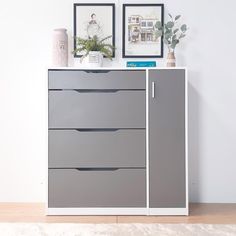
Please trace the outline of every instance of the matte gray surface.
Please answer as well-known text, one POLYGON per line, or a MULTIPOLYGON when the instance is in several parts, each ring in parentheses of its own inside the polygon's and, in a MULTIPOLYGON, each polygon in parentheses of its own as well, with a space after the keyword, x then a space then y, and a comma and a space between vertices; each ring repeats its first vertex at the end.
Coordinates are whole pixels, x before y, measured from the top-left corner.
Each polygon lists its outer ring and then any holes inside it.
POLYGON ((94 167, 145 167, 145 130, 130 130, 107 131, 92 131, 62 130, 49 130, 49 168, 94 167))
POLYGON ((49 169, 49 207, 145 207, 146 203, 145 184, 145 169, 121 169, 112 171, 79 171, 75 169, 49 169))
POLYGON ((128 70, 120 71, 114 71, 116 70, 109 71, 107 70, 101 73, 101 71, 93 71, 98 73, 89 73, 85 71, 79 70, 49 70, 49 89, 145 89, 145 71, 126 71, 128 70))
POLYGON ((185 70, 151 70, 149 73, 149 112, 150 116, 149 120, 150 128, 149 130, 150 134, 150 202, 150 207, 156 208, 181 207, 186 207, 185 172, 185 74, 185 70), (155 82, 155 98, 151 97, 152 82, 155 82))
POLYGON ((49 128, 145 128, 145 91, 143 90, 128 91, 106 92, 79 92, 72 90, 65 91, 49 91, 49 128))

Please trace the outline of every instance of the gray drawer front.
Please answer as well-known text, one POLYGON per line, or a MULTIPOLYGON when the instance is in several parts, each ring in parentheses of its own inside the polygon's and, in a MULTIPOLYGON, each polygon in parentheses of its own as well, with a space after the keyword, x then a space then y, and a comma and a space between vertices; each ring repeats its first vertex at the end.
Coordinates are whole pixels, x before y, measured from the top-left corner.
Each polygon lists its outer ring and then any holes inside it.
POLYGON ((49 207, 145 207, 146 203, 145 184, 145 169, 129 169, 107 170, 80 171, 75 169, 49 169, 49 207))
POLYGON ((107 131, 88 131, 66 130, 49 130, 49 168, 67 168, 90 167, 145 167, 145 130, 130 130, 107 131))
POLYGON ((145 91, 139 90, 131 91, 103 92, 94 92, 90 93, 78 92, 74 90, 70 90, 66 91, 49 91, 49 128, 145 128, 145 91))
POLYGON ((145 71, 117 70, 109 71, 94 71, 100 73, 91 73, 91 71, 75 70, 49 70, 49 89, 145 89, 146 74, 145 71))

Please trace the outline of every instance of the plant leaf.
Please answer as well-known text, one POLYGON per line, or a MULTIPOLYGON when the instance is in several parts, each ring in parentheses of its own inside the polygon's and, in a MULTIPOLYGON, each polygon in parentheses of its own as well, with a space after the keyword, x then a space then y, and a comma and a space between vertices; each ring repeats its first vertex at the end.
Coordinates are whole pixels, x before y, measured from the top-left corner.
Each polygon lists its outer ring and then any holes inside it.
POLYGON ((158 38, 162 36, 162 31, 157 31, 155 32, 156 38, 158 38))
POLYGON ((171 14, 169 12, 168 14, 171 19, 173 18, 171 14))
POLYGON ((182 15, 178 15, 175 17, 175 21, 177 21, 181 16, 182 15))
POLYGON ((169 43, 169 41, 165 39, 164 38, 163 42, 168 45, 169 43))
POLYGON ((108 36, 99 41, 99 43, 101 43, 106 40, 112 37, 112 35, 108 36))
POLYGON ((175 34, 180 30, 178 29, 176 29, 172 32, 175 34))
POLYGON ((169 34, 172 33, 172 30, 167 28, 166 27, 165 34, 169 34))
POLYGON ((111 60, 112 60, 112 52, 109 50, 105 48, 101 48, 100 52, 105 56, 111 60))
POLYGON ((187 25, 185 24, 184 23, 181 27, 181 31, 184 32, 188 31, 187 30, 187 25))
POLYGON ((186 35, 185 34, 181 34, 179 38, 180 39, 185 37, 186 35))
POLYGON ((172 33, 166 33, 168 34, 164 34, 166 35, 164 36, 166 40, 168 40, 172 37, 172 33))
POLYGON ((166 27, 170 29, 174 27, 174 22, 170 21, 166 23, 166 27))
POLYGON ((157 30, 162 30, 162 23, 159 21, 157 21, 155 25, 155 28, 159 29, 157 30))
POLYGON ((171 46, 172 49, 175 49, 176 46, 179 42, 179 40, 173 40, 171 46))

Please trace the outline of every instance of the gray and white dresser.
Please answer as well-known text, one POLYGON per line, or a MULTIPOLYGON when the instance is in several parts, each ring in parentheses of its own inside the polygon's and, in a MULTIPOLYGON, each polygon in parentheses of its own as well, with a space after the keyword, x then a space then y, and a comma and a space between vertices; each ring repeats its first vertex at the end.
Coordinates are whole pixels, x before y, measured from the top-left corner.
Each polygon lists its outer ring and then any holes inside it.
POLYGON ((165 69, 89 69, 48 69, 48 118, 49 122, 48 139, 48 198, 47 215, 188 215, 187 142, 187 81, 185 68, 165 69))

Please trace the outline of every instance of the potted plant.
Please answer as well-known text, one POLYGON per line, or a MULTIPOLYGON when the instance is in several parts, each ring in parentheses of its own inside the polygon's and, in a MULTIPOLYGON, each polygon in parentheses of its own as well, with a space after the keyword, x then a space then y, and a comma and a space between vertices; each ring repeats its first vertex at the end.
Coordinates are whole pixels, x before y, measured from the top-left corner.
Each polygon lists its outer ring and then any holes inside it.
POLYGON ((170 67, 176 67, 175 50, 176 46, 180 43, 180 40, 186 36, 187 29, 187 25, 185 24, 181 24, 183 25, 179 26, 178 21, 181 17, 181 15, 177 15, 176 17, 172 17, 172 15, 170 14, 168 14, 170 18, 170 20, 162 26, 162 24, 159 20, 155 25, 157 37, 159 37, 163 36, 163 40, 166 45, 167 45, 169 52, 168 51, 167 62, 167 66, 170 67))
POLYGON ((113 36, 108 36, 102 39, 99 39, 96 35, 92 37, 87 39, 83 39, 79 37, 76 38, 76 49, 72 52, 75 54, 79 52, 80 52, 84 53, 80 60, 81 62, 85 59, 86 60, 86 64, 90 66, 91 67, 101 67, 103 63, 103 55, 111 60, 112 60, 112 56, 115 49, 111 44, 105 42, 113 36))

